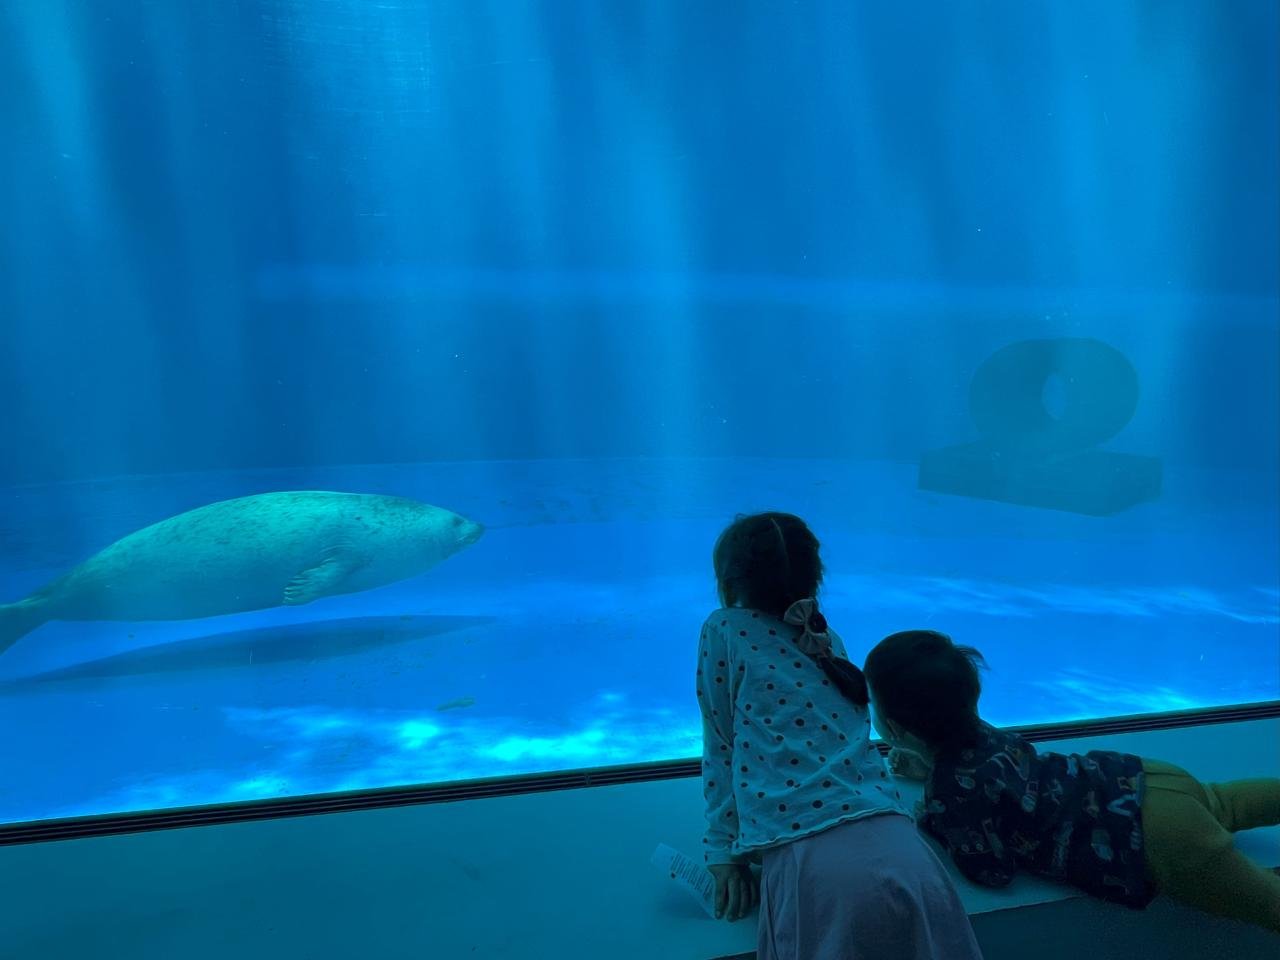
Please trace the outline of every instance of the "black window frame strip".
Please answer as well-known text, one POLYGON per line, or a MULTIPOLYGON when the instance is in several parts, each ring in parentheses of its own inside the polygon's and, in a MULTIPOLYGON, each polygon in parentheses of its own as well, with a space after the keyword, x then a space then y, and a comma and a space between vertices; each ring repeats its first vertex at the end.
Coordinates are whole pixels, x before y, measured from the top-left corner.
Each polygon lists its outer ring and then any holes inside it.
MULTIPOLYGON (((0 824, 0 847, 177 829, 359 811, 414 805, 443 803, 695 777, 701 774, 701 758, 697 758, 431 784, 411 785, 143 811, 0 824)), ((1034 743, 1106 735, 1216 725, 1280 717, 1280 699, 1238 705, 1009 727, 1034 743)), ((878 749, 887 754, 887 745, 877 740, 878 749)))

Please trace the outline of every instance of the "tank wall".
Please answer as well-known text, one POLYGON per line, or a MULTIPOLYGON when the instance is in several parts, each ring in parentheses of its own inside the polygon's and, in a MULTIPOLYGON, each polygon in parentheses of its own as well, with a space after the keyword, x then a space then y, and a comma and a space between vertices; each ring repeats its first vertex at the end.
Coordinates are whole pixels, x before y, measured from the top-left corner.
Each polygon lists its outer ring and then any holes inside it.
POLYGON ((840 0, 748 4, 729 18, 717 3, 566 0, 254 0, 106 5, 49 1, 7 4, 0 32, 0 342, 0 731, 0 816, 8 822, 687 758, 700 751, 702 727, 692 688, 698 626, 718 601, 708 553, 736 513, 775 508, 804 516, 823 542, 822 602, 855 661, 889 632, 921 625, 945 630, 988 656, 983 715, 1004 725, 1248 703, 1280 697, 1280 118, 1276 4, 1269 0, 891 5, 840 0), (235 505, 214 525, 198 512, 214 503, 302 491, 411 499, 466 517, 483 539, 376 539, 357 511, 235 505))
POLYGON ((1277 132, 1274 4, 1088 3, 1064 10, 1014 3, 952 5, 926 14, 839 3, 760 6, 734 20, 674 2, 608 10, 592 3, 405 3, 373 13, 360 4, 255 3, 99 13, 93 5, 27 5, 10 13, 0 80, 31 95, 7 100, 0 342, 0 479, 21 482, 196 470, 435 460, 651 455, 916 457, 931 445, 968 439, 967 384, 977 362, 1012 338, 1100 336, 1130 357, 1142 378, 1143 400, 1125 440, 1183 462, 1276 472, 1277 132))

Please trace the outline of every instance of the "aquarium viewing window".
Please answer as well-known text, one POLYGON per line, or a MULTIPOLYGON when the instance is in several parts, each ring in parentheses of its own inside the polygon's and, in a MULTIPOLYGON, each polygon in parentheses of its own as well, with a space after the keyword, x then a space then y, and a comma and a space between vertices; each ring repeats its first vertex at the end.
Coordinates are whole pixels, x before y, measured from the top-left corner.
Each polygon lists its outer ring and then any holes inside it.
POLYGON ((716 4, 408 0, 394 5, 252 0, 235 4, 138 6, 103 18, 72 5, 18 4, 0 41, 6 134, 0 318, 0 835, 21 840, 48 823, 106 817, 120 827, 316 808, 696 774, 702 731, 692 685, 699 624, 717 602, 709 555, 717 533, 739 512, 778 508, 802 515, 822 539, 828 573, 822 604, 856 660, 885 634, 912 626, 943 630, 987 655, 983 711, 995 722, 1074 732, 1274 714, 1280 694, 1280 277, 1276 9, 1273 3, 937 4, 927 15, 872 3, 716 4))

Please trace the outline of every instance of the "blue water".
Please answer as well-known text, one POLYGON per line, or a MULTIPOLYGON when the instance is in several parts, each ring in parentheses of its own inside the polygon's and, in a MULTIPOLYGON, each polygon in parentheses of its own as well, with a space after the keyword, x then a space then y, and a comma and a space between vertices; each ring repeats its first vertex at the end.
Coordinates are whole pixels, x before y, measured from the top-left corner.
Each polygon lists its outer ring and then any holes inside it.
MULTIPOLYGON (((802 513, 824 541, 829 615, 856 658, 887 632, 919 624, 945 630, 988 655, 984 711, 999 723, 1039 722, 1255 701, 1280 697, 1280 108, 1274 3, 954 3, 904 12, 865 2, 748 3, 730 19, 713 4, 249 0, 199 7, 17 4, 0 35, 1 121, 0 411, 0 603, 18 599, 125 534, 204 503, 270 490, 325 489, 410 496, 480 520, 486 537, 421 578, 305 606, 184 622, 46 623, 0 656, 0 822, 694 756, 701 734, 690 678, 697 625, 716 600, 708 556, 716 534, 736 512, 775 507, 802 513), (1163 484, 1107 516, 965 496, 919 489, 920 458, 979 438, 968 391, 983 361, 1011 343, 1099 340, 1137 374, 1137 406, 1101 450, 1159 460, 1163 484)), ((1043 416, 1051 432, 1107 393, 1068 370, 1043 380, 1043 416)))
MULTIPOLYGON (((800 509, 823 534, 831 575, 825 601, 854 658, 888 632, 910 625, 941 627, 984 650, 992 664, 985 703, 991 718, 1011 723, 1139 713, 1274 698, 1280 691, 1275 507, 1270 496, 1235 477, 1175 478, 1161 501, 1113 518, 1080 517, 917 492, 911 464, 820 461, 595 461, 484 463, 175 476, 16 490, 9 501, 23 537, 35 537, 49 514, 77 504, 96 518, 106 539, 184 507, 257 490, 318 487, 433 496, 492 525, 482 541, 421 579, 308 606, 181 623, 46 625, 10 650, 0 663, 0 722, 24 733, 0 745, 0 763, 17 774, 0 810, 6 819, 156 807, 694 756, 702 735, 688 676, 698 626, 714 600, 707 555, 728 501, 800 509), (1214 504, 1200 490, 1205 483, 1236 484, 1238 499, 1214 504)), ((23 569, 0 572, 18 595, 71 560, 48 554, 23 569)))

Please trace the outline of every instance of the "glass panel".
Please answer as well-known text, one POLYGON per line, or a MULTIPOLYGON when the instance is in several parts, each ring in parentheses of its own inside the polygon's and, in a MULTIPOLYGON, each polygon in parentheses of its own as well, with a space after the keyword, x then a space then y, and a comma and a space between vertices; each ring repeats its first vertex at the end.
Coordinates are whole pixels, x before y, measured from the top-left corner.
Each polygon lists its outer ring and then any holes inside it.
POLYGON ((11 821, 694 756, 701 736, 691 677, 699 622, 716 603, 708 556, 716 534, 736 512, 775 507, 804 515, 824 541, 830 574, 824 604, 856 659, 890 630, 934 626, 984 650, 991 664, 984 709, 997 722, 1045 721, 1252 701, 1278 696, 1277 610, 1277 14, 1274 2, 943 3, 904 11, 879 3, 647 3, 242 0, 235 4, 11 4, 0 39, 3 130, 0 389, 0 819, 11 821))

